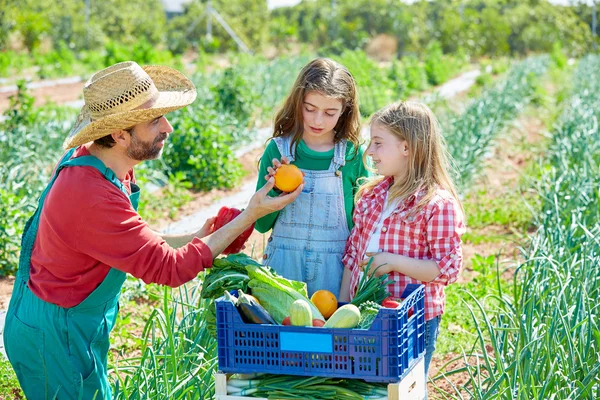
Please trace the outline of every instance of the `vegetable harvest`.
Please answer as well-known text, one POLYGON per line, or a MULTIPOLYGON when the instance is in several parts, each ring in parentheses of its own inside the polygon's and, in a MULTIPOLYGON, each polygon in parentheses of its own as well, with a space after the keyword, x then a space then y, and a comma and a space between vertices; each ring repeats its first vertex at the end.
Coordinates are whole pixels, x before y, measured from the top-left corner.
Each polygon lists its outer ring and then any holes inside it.
POLYGON ((306 301, 312 313, 312 318, 325 321, 325 319, 317 308, 309 299, 307 295, 306 284, 302 282, 289 280, 280 276, 275 273, 268 267, 254 268, 250 267, 247 269, 248 274, 251 279, 248 285, 252 293, 275 320, 279 325, 289 315, 291 304, 300 299, 306 301))

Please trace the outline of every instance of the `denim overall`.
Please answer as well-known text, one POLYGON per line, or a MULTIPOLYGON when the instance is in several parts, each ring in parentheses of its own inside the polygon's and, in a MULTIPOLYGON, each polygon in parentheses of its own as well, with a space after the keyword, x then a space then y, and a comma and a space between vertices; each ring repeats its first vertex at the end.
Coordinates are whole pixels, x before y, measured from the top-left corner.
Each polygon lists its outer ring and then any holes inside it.
MULTIPOLYGON (((270 266, 279 274, 288 279, 306 282, 309 297, 316 291, 322 289, 330 291, 338 298, 342 278, 343 266, 341 261, 349 234, 344 203, 344 197, 341 167, 345 165, 346 141, 342 140, 335 145, 333 158, 328 170, 317 171, 301 169, 305 174, 304 180, 305 184, 304 189, 294 202, 286 206, 279 214, 266 248, 263 264, 270 266)), ((290 151, 291 137, 273 138, 282 156, 287 156, 291 164, 295 159, 295 147, 290 151)))
POLYGON ((80 304, 71 308, 64 308, 42 300, 32 293, 27 284, 30 276, 30 265, 31 255, 38 229, 39 221, 45 198, 60 172, 67 167, 90 166, 96 168, 112 183, 129 197, 133 207, 137 210, 140 191, 136 185, 132 184, 132 195, 128 194, 126 189, 113 172, 94 156, 86 156, 70 159, 75 150, 71 150, 63 157, 52 179, 42 194, 36 212, 25 226, 18 272, 7 315, 4 340, 7 354, 27 399, 111 399, 111 390, 107 375, 107 360, 109 348, 109 334, 115 323, 119 307, 118 302, 122 286, 127 274, 113 268, 100 285, 80 304))

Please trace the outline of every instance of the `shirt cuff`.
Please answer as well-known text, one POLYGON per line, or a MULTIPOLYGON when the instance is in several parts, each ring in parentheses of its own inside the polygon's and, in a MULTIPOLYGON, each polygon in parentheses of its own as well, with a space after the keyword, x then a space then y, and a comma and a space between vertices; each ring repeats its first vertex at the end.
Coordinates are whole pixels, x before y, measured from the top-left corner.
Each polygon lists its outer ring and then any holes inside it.
POLYGON ((460 246, 458 246, 440 260, 436 260, 440 271, 440 274, 436 277, 431 281, 447 285, 456 281, 460 272, 462 264, 462 252, 460 246))
POLYGON ((198 249, 201 258, 200 267, 201 267, 197 272, 203 271, 212 267, 213 263, 212 251, 202 240, 195 236, 191 243, 198 249))
POLYGON ((351 255, 348 253, 342 257, 342 262, 345 267, 346 268, 352 271, 353 268, 356 263, 356 259, 355 256, 351 255))

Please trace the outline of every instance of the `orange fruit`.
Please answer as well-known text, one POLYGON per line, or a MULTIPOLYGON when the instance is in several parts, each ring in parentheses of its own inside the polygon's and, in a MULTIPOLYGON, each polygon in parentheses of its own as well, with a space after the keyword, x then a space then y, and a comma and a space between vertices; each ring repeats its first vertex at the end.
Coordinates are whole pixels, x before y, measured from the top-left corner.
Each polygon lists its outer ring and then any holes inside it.
POLYGON ((293 192, 303 181, 303 175, 301 171, 294 165, 288 164, 282 164, 277 170, 274 176, 275 182, 275 187, 284 192, 293 192))
POLYGON ((337 310, 338 304, 337 300, 335 296, 332 292, 325 290, 317 290, 311 297, 311 301, 317 308, 323 316, 324 318, 328 318, 337 310))

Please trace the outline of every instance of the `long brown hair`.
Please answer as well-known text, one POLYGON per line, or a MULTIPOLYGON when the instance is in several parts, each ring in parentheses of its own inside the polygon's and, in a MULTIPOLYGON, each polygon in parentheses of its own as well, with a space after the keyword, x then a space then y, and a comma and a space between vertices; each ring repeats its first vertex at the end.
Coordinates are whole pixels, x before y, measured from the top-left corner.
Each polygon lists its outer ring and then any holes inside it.
POLYGON ((285 136, 289 134, 293 135, 292 145, 297 145, 304 133, 302 110, 304 99, 308 92, 315 91, 325 96, 342 100, 342 111, 335 128, 334 144, 345 138, 352 143, 357 154, 360 144, 360 117, 358 101, 358 93, 355 80, 347 68, 328 58, 317 58, 303 67, 282 107, 275 116, 273 137, 285 136))
MULTIPOLYGON (((402 181, 395 181, 389 189, 388 194, 388 205, 397 199, 403 200, 423 189, 425 193, 415 206, 415 211, 421 210, 433 199, 437 187, 446 189, 454 198, 463 209, 453 182, 448 171, 450 170, 449 158, 437 119, 433 113, 426 105, 415 102, 406 102, 402 101, 388 105, 374 114, 371 119, 371 126, 377 124, 385 129, 402 141, 406 141, 409 149, 409 159, 407 173, 402 181)), ((360 187, 356 195, 356 199, 380 183, 385 177, 380 176, 369 180, 360 187)))

